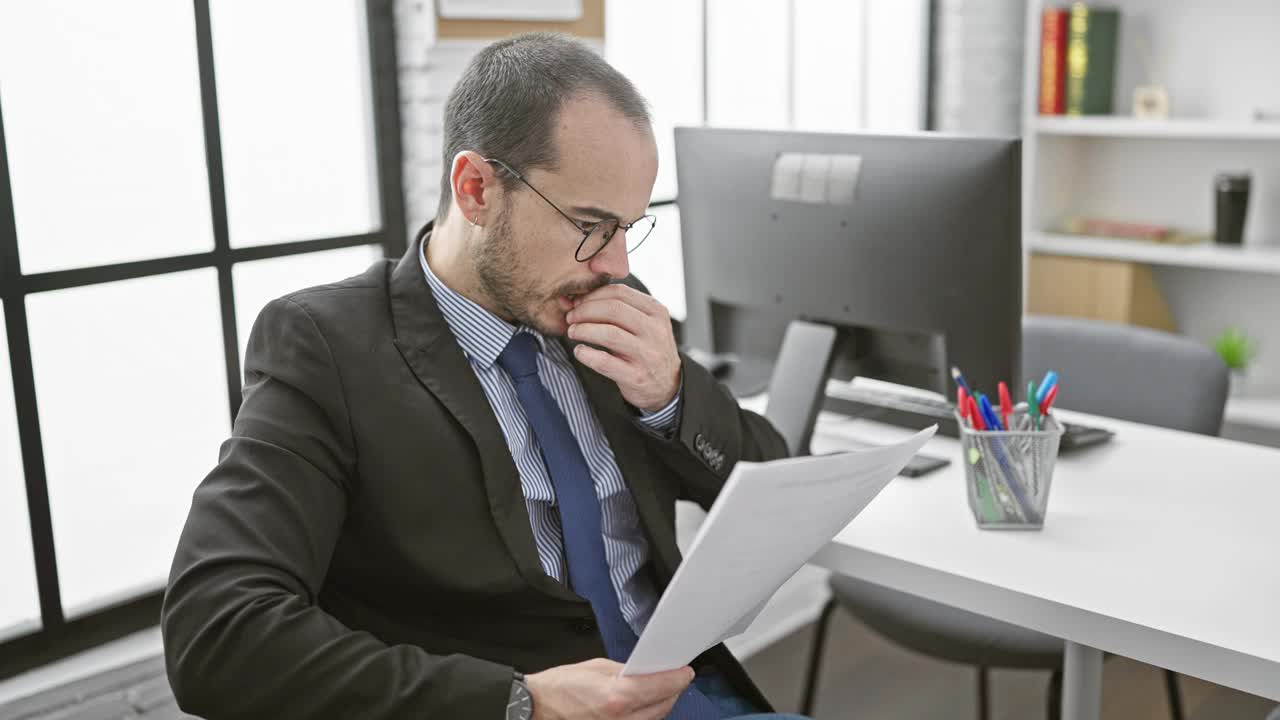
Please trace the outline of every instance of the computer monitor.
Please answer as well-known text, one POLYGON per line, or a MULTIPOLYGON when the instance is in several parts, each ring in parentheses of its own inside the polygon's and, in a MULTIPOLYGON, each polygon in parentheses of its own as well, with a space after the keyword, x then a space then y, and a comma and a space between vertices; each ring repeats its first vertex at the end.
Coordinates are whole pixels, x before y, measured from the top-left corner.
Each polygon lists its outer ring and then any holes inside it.
POLYGON ((870 377, 948 394, 951 365, 960 366, 973 386, 994 389, 999 379, 1019 387, 1022 296, 1020 225, 1020 141, 928 133, 908 135, 842 134, 683 127, 675 130, 687 311, 685 345, 738 356, 728 382, 739 393, 765 389, 788 322, 797 319, 833 325, 839 330, 830 370, 833 378, 870 377))

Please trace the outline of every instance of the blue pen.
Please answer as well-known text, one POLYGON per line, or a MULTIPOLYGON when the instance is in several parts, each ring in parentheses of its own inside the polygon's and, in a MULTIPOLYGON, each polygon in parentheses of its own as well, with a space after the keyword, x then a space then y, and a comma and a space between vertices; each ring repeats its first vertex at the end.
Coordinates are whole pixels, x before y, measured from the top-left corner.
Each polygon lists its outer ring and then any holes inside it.
POLYGON ((991 429, 1002 431, 1005 429, 989 400, 984 394, 979 393, 979 405, 985 421, 991 429))
MULTIPOLYGON (((1024 519, 1030 523, 1039 523, 1039 515, 1030 503, 1018 481, 1018 476, 1005 454, 1003 441, 992 437, 991 448, 1006 479, 1005 485, 1011 491, 1024 519)), ((979 410, 983 415, 990 428, 1005 430, 988 398, 984 394, 978 393, 978 400, 979 410)))
POLYGON ((1053 370, 1049 370, 1040 384, 1036 394, 1036 402, 1037 406, 1041 404, 1051 388, 1057 383, 1058 377, 1057 373, 1053 370))
POLYGON ((972 396, 975 395, 958 367, 952 365, 951 374, 953 379, 957 386, 964 389, 968 395, 972 396))

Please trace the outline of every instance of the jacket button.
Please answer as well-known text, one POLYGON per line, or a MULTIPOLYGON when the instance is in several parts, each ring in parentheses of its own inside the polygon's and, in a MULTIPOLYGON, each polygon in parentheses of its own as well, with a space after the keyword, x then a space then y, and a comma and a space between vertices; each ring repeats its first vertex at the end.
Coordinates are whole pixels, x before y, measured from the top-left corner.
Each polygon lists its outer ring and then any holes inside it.
POLYGON ((593 634, 596 630, 596 624, 594 621, 586 620, 575 620, 573 623, 573 629, 580 634, 593 634))

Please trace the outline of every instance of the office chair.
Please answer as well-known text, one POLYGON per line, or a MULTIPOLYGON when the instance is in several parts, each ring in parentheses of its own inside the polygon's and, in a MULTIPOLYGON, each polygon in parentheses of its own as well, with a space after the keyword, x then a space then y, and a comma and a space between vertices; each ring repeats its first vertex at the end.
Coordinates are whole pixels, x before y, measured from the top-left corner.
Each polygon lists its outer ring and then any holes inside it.
MULTIPOLYGON (((1083 412, 1203 434, 1219 434, 1228 388, 1228 370, 1218 356, 1198 342, 1182 336, 1136 327, 1069 318, 1028 316, 1023 319, 1023 378, 1038 379, 1051 367, 1060 374, 1064 387, 1059 405, 1083 412)), ((979 720, 989 718, 989 668, 1049 669, 1053 672, 1048 691, 1048 718, 1059 718, 1064 644, 1060 639, 854 578, 837 576, 830 579, 832 597, 820 614, 809 664, 801 713, 811 716, 829 620, 836 607, 845 609, 883 636, 917 652, 948 661, 977 666, 979 720)), ((1165 670, 1166 688, 1172 720, 1182 720, 1183 713, 1176 672, 1165 670)))

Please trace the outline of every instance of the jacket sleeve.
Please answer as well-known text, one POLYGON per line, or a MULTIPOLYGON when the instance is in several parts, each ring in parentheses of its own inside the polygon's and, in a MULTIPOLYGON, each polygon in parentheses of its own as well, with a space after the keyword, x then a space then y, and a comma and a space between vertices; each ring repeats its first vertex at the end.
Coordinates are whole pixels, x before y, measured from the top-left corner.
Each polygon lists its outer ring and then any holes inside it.
POLYGON ((768 420, 757 414, 740 408, 732 394, 703 367, 682 353, 682 384, 679 420, 673 432, 664 437, 651 436, 650 441, 660 460, 680 478, 682 499, 691 500, 709 510, 733 467, 739 460, 760 461, 782 458, 788 455, 784 439, 768 420))
POLYGON ((243 404, 228 440, 222 445, 217 465, 198 486, 175 555, 161 617, 167 672, 181 710, 209 719, 334 717, 497 720, 504 716, 513 669, 467 656, 434 656, 413 645, 388 646, 369 633, 347 628, 316 603, 345 517, 356 462, 354 442, 338 369, 318 325, 302 306, 286 297, 267 305, 256 322, 247 348, 243 404))

